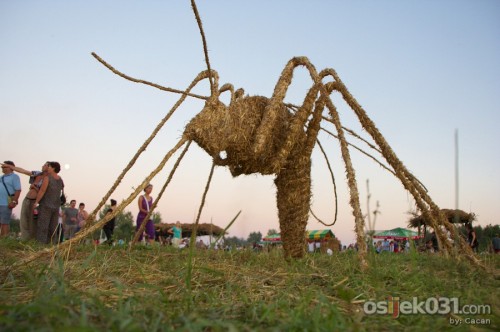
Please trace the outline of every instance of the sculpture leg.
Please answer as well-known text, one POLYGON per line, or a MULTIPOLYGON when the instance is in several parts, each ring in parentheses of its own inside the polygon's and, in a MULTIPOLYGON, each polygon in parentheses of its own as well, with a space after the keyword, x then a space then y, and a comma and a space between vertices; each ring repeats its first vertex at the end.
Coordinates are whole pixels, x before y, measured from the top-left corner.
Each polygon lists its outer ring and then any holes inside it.
POLYGON ((294 162, 289 162, 286 166, 278 175, 275 180, 275 184, 277 188, 277 205, 282 239, 286 258, 302 258, 305 252, 305 231, 309 213, 311 194, 311 163, 310 158, 301 157, 303 158, 291 158, 294 162))

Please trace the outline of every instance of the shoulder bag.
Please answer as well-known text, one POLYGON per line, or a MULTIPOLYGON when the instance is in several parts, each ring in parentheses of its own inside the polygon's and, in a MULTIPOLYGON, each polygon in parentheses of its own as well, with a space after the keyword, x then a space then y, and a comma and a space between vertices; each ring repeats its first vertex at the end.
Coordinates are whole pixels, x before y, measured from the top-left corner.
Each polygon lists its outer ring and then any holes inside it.
POLYGON ((4 178, 2 175, 2 182, 8 195, 8 206, 11 210, 13 207, 14 206, 11 206, 12 201, 14 196, 14 194, 11 195, 10 192, 9 192, 4 180, 4 178))

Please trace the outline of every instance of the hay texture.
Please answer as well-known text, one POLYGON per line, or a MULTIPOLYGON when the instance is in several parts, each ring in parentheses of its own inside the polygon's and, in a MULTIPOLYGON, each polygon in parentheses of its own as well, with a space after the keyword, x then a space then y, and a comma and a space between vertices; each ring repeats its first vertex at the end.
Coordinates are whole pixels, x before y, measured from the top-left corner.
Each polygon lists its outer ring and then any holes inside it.
MULTIPOLYGON (((474 221, 476 217, 474 213, 466 213, 465 211, 457 209, 441 209, 441 211, 444 215, 449 223, 470 223, 474 221)), ((422 214, 409 220, 408 223, 409 226, 415 228, 422 226, 432 226, 430 219, 425 217, 426 216, 422 214)))

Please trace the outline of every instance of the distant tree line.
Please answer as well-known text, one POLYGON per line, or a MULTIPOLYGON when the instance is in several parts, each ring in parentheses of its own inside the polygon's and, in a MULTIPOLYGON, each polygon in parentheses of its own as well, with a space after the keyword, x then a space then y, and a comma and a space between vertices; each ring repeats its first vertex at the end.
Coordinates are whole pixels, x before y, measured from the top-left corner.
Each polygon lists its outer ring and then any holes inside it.
MULTIPOLYGON (((117 214, 115 221, 115 225, 114 236, 116 240, 121 239, 128 243, 135 234, 134 217, 132 213, 128 211, 122 211, 117 214)), ((495 236, 500 237, 500 225, 493 225, 489 224, 483 228, 480 224, 474 227, 479 244, 478 252, 488 252, 492 251, 492 240, 495 236)), ((263 236, 261 232, 251 232, 247 239, 239 238, 235 236, 229 237, 225 237, 225 243, 233 248, 246 246, 254 243, 258 243, 262 240, 263 236)), ((18 217, 13 214, 11 221, 10 228, 10 232, 16 234, 20 233, 20 222, 18 217)), ((160 212, 154 212, 152 217, 155 224, 158 224, 162 222, 162 218, 160 212)), ((464 226, 459 226, 458 231, 460 235, 467 239, 467 231, 464 226)), ((99 219, 102 219, 105 215, 109 207, 107 204, 99 214, 99 219)), ((269 229, 266 236, 279 233, 276 229, 269 229)), ((95 240, 100 237, 100 231, 96 231, 92 236, 95 240)))

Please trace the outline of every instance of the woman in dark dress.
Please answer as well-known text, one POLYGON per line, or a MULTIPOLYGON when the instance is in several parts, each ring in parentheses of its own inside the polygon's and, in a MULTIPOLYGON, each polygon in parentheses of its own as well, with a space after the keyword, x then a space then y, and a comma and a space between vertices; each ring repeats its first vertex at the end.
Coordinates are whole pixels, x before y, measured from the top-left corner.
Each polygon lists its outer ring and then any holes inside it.
POLYGON ((64 185, 62 178, 58 174, 60 170, 60 164, 57 162, 48 162, 47 173, 37 194, 33 208, 38 210, 37 228, 36 241, 46 244, 51 243, 57 243, 57 237, 56 230, 58 223, 60 204, 61 206, 61 195, 64 185))
POLYGON ((478 243, 478 242, 475 230, 473 228, 471 223, 467 223, 466 226, 466 227, 468 234, 468 242, 470 246, 475 252, 477 251, 478 243))
MULTIPOLYGON (((153 199, 150 195, 153 189, 153 185, 149 184, 144 188, 144 195, 139 196, 138 201, 139 212, 137 216, 136 225, 136 231, 138 231, 142 223, 146 221, 145 231, 147 236, 147 240, 150 244, 155 242, 155 233, 154 224, 152 219, 145 221, 144 220, 151 208, 153 204, 153 199)), ((139 241, 142 241, 143 235, 142 237, 142 233, 139 238, 139 241)))
MULTIPOLYGON (((103 226, 103 230, 106 236, 106 243, 110 244, 110 246, 113 242, 113 234, 115 226, 115 221, 116 217, 110 220, 103 226)), ((110 200, 111 204, 110 207, 107 211, 106 213, 108 214, 113 212, 116 207, 117 203, 117 201, 113 199, 110 200)))

